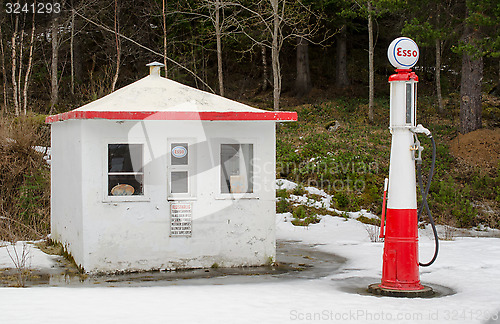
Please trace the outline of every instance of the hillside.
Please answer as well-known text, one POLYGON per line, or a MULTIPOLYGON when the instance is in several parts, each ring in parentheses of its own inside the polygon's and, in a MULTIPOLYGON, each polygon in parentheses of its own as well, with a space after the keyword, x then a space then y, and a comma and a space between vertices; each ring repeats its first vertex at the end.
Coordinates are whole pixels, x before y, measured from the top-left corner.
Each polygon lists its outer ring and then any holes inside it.
MULTIPOLYGON (((355 211, 364 208, 380 216, 381 211, 383 183, 388 174, 391 138, 388 128, 388 101, 380 99, 377 103, 376 123, 368 123, 365 116, 366 102, 358 99, 341 99, 315 104, 309 104, 286 108, 298 112, 299 119, 298 123, 289 123, 279 126, 277 136, 277 171, 279 176, 301 183, 305 186, 316 186, 334 196, 336 209, 355 211)), ((422 98, 418 122, 430 129, 437 142, 437 166, 430 190, 429 205, 438 223, 466 228, 476 226, 480 224, 495 228, 500 228, 500 199, 499 128, 483 129, 464 135, 458 134, 455 117, 441 117, 433 113, 432 107, 426 104, 428 98, 422 98)), ((431 147, 430 141, 422 136, 420 140, 424 146, 423 157, 424 180, 429 171, 431 147)), ((291 206, 278 206, 279 212, 294 211, 291 206)))

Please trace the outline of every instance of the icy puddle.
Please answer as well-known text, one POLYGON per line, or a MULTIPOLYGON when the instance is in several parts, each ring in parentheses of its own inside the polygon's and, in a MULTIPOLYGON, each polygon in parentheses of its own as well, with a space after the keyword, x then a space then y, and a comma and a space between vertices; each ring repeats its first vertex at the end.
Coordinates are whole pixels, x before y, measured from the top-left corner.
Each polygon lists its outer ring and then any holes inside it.
MULTIPOLYGON (((211 285, 234 284, 268 282, 281 280, 314 279, 324 277, 336 273, 345 262, 345 258, 332 254, 319 251, 312 245, 303 244, 296 241, 277 241, 277 264, 273 266, 199 269, 170 271, 155 271, 105 275, 82 275, 68 261, 61 257, 57 261, 57 265, 51 269, 31 270, 26 282, 26 286, 56 286, 85 287, 94 286, 117 287, 139 287, 181 285, 211 285)), ((17 286, 15 269, 0 269, 0 286, 17 286)))

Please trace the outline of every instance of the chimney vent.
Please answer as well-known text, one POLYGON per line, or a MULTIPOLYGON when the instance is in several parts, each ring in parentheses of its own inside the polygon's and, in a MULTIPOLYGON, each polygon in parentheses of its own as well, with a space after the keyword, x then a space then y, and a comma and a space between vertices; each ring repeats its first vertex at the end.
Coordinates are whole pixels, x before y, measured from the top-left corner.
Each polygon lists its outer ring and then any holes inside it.
POLYGON ((165 66, 164 64, 157 62, 153 62, 146 65, 146 66, 150 67, 150 75, 159 76, 160 76, 160 72, 161 68, 165 66))

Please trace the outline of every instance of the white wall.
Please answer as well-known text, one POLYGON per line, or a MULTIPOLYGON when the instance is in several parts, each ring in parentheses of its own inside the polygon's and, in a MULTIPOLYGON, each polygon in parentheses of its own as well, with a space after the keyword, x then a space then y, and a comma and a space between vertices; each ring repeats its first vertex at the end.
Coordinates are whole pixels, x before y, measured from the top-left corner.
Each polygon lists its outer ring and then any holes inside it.
MULTIPOLYGON (((211 122, 189 121, 132 121, 120 122, 105 120, 84 120, 75 123, 82 123, 82 192, 74 195, 83 207, 83 248, 71 253, 83 253, 76 260, 88 271, 147 270, 151 269, 174 268, 209 267, 216 263, 221 266, 262 265, 275 256, 275 126, 274 122, 211 122), (170 237, 170 205, 167 199, 167 139, 193 138, 196 143, 189 153, 196 155, 195 190, 193 212, 192 237, 170 237), (105 202, 107 163, 107 143, 145 143, 145 197, 149 201, 105 202), (230 142, 220 138, 231 138, 244 143, 254 143, 254 159, 255 197, 248 199, 221 199, 220 190, 219 144, 230 142)), ((64 197, 63 183, 67 177, 56 170, 54 180, 62 190, 52 191, 64 197)), ((52 219, 60 219, 61 209, 56 206, 62 199, 53 196, 54 213, 59 214, 52 219)), ((75 121, 54 123, 53 129, 60 127, 67 128, 75 121)), ((80 154, 73 154, 72 159, 80 159, 80 154)), ((53 150, 54 160, 60 151, 53 150)), ((66 142, 67 137, 53 142, 66 142)), ((64 134, 55 132, 53 138, 64 134)), ((60 163, 54 163, 52 167, 57 168, 60 163)), ((58 226, 53 225, 53 230, 57 232, 58 226)), ((68 168, 61 168, 65 172, 69 172, 68 168)))
POLYGON ((82 197, 82 157, 81 153, 82 143, 81 137, 82 121, 76 120, 73 120, 62 123, 54 123, 51 127, 51 149, 52 153, 51 166, 51 238, 56 241, 62 243, 65 248, 74 258, 77 264, 83 264, 82 204, 81 195, 82 197))

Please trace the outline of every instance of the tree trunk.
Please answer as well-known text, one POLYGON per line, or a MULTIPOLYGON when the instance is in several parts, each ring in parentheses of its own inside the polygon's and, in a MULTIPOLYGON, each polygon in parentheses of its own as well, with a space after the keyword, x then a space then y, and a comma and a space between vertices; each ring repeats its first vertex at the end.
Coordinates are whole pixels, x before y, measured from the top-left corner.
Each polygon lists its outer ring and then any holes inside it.
POLYGON ((19 19, 17 14, 16 16, 14 32, 13 33, 11 41, 12 47, 12 76, 13 94, 13 98, 15 111, 15 115, 19 117, 20 111, 18 97, 18 87, 16 79, 17 63, 16 41, 17 37, 19 19))
MULTIPOLYGON (((74 55, 74 44, 75 16, 74 9, 72 9, 71 14, 71 23, 70 44, 70 58, 71 78, 71 94, 74 95, 75 93, 75 80, 74 76, 75 76, 74 55)), ((73 1, 71 1, 72 2, 71 4, 73 8, 73 1)))
MULTIPOLYGON (((443 45, 440 37, 437 37, 435 41, 435 53, 436 59, 435 70, 436 88, 436 92, 438 104, 438 113, 442 116, 444 113, 444 104, 442 98, 441 79, 440 81, 441 75, 441 67, 442 49, 443 45)), ((440 3, 436 1, 436 26, 439 30, 440 26, 440 3)))
POLYGON ((266 91, 268 86, 268 69, 267 62, 266 47, 265 45, 261 45, 261 49, 262 67, 262 82, 261 89, 262 91, 266 91))
POLYGON ((460 94, 461 99, 460 106, 460 133, 465 134, 478 129, 482 128, 482 117, 481 94, 481 86, 483 75, 483 58, 474 59, 468 54, 464 53, 462 59, 461 87, 460 94))
POLYGON ((347 70, 347 40, 346 25, 343 25, 340 32, 336 38, 337 43, 336 44, 336 88, 344 88, 349 86, 349 80, 347 70))
POLYGON ((295 88, 296 86, 296 94, 300 97, 306 95, 310 92, 312 86, 311 83, 311 79, 309 65, 308 44, 308 40, 302 37, 298 36, 297 37, 296 58, 296 62, 297 74, 295 88))
POLYGON ((76 36, 73 40, 73 48, 72 52, 73 54, 74 76, 74 80, 75 84, 81 83, 83 78, 82 58, 81 49, 81 37, 77 37, 81 27, 81 20, 75 15, 73 23, 74 25, 74 29, 76 36))
POLYGON ((23 93, 23 110, 25 116, 27 113, 28 91, 30 75, 32 67, 33 55, 34 44, 35 26, 35 13, 33 13, 32 20, 32 27, 30 41, 29 53, 27 69, 25 75, 23 93))
POLYGON ((119 75, 120 70, 121 52, 121 42, 119 34, 118 8, 118 2, 119 1, 115 0, 114 17, 114 24, 115 36, 116 50, 117 54, 116 55, 116 68, 111 87, 111 91, 112 93, 115 89, 116 85, 119 75))
POLYGON ((281 89, 281 79, 279 59, 279 44, 278 42, 280 21, 278 9, 278 0, 270 0, 271 2, 273 13, 273 21, 272 44, 272 58, 273 80, 273 102, 274 110, 279 110, 279 105, 281 89))
POLYGON ((2 115, 4 115, 7 109, 7 77, 5 65, 5 54, 3 42, 3 36, 1 27, 1 23, 0 25, 0 52, 2 65, 2 69, 3 89, 3 100, 2 115))
POLYGON ((220 96, 224 96, 223 72, 222 47, 221 39, 222 35, 221 36, 220 13, 220 0, 215 0, 215 30, 216 36, 217 52, 218 74, 219 88, 219 92, 220 96))
MULTIPOLYGON (((192 70, 196 76, 198 74, 197 67, 197 62, 195 52, 195 48, 194 21, 193 23, 192 21, 190 30, 192 42, 191 43, 191 59, 193 66, 192 70)), ((203 55, 202 58, 202 74, 206 72, 206 68, 204 68, 203 63, 203 55)), ((198 80, 197 78, 194 78, 196 88, 199 89, 198 80)), ((203 51, 203 46, 202 49, 203 51)))
MULTIPOLYGON (((461 78, 460 95, 460 127, 459 131, 463 134, 469 133, 482 127, 482 115, 481 92, 481 87, 483 76, 483 61, 482 57, 477 58, 473 56, 464 49, 462 56, 461 78)), ((465 44, 475 47, 477 42, 476 42, 478 30, 475 30, 471 27, 466 25, 462 39, 465 44)), ((466 17, 469 15, 467 8, 466 17)))
POLYGON ((163 45, 164 65, 165 75, 166 79, 168 77, 167 70, 167 33, 166 18, 167 0, 162 0, 162 7, 163 27, 163 45))
POLYGON ((22 80, 23 58, 24 36, 25 32, 24 28, 24 24, 23 23, 23 28, 21 29, 20 36, 19 49, 18 70, 17 76, 18 78, 17 83, 17 87, 16 91, 18 95, 19 110, 19 114, 21 114, 21 109, 23 105, 21 94, 22 92, 22 80))
POLYGON ((440 81, 441 75, 441 47, 442 49, 441 41, 440 39, 436 39, 435 43, 436 51, 436 62, 435 71, 436 85, 436 89, 438 105, 438 113, 442 115, 444 114, 444 105, 442 97, 441 84, 441 79, 440 81))
POLYGON ((50 114, 53 114, 55 110, 55 106, 58 101, 58 19, 56 15, 53 16, 51 28, 52 46, 51 72, 51 93, 50 110, 50 114))
POLYGON ((372 122, 374 121, 374 55, 373 27, 372 6, 371 1, 367 1, 368 13, 368 22, 369 44, 369 111, 368 113, 369 121, 372 122))

